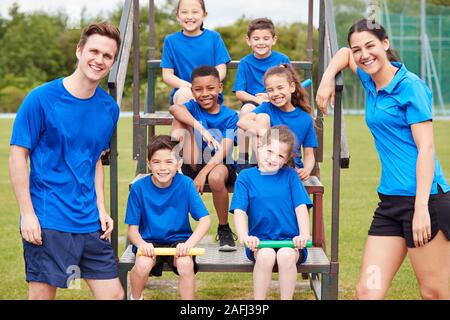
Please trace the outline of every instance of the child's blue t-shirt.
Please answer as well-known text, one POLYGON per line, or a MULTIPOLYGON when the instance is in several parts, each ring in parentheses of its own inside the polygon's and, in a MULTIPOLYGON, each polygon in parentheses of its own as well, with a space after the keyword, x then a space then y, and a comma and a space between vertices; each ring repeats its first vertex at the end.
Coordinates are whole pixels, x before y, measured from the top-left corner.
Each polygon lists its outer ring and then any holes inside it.
POLYGON ((301 151, 301 146, 314 148, 319 146, 318 145, 317 139, 314 127, 314 122, 311 116, 307 112, 303 111, 300 107, 296 107, 292 112, 285 112, 271 103, 269 102, 265 102, 251 112, 253 112, 257 114, 264 113, 268 114, 270 118, 270 126, 282 125, 286 125, 295 135, 297 141, 294 149, 295 155, 295 161, 296 167, 301 168, 303 167, 301 151))
MULTIPOLYGON (((226 64, 230 62, 231 58, 219 33, 212 30, 205 29, 199 36, 187 36, 181 31, 165 36, 162 54, 161 68, 174 69, 174 74, 181 79, 186 81, 191 82, 191 74, 194 69, 202 65, 207 65, 216 66, 222 64, 226 64)), ((175 88, 171 94, 171 104, 173 96, 178 89, 175 88)))
POLYGON ((108 148, 111 136, 116 127, 119 115, 119 107, 112 97, 98 86, 93 96, 87 99, 80 99, 73 96, 65 89, 62 78, 45 84, 31 91, 22 104, 17 113, 13 128, 10 144, 20 146, 29 149, 30 163, 30 192, 34 210, 42 228, 74 233, 88 233, 97 231, 101 228, 96 200, 96 196, 94 180, 96 164, 104 150, 108 148))
MULTIPOLYGON (((202 108, 194 99, 192 99, 184 105, 194 118, 201 123, 204 128, 220 143, 224 137, 232 140, 237 144, 237 123, 239 119, 238 113, 234 110, 224 105, 220 105, 220 111, 215 114, 209 113, 202 108)), ((202 151, 209 147, 207 145, 204 141, 199 131, 195 130, 195 139, 197 146, 202 146, 202 151)), ((215 153, 211 149, 212 155, 215 153)), ((231 153, 229 155, 231 158, 231 153)))
MULTIPOLYGON (((432 93, 423 81, 416 75, 408 71, 402 63, 391 63, 399 69, 390 83, 384 88, 380 89, 377 93, 375 84, 369 75, 358 67, 357 73, 365 89, 366 95, 366 122, 374 138, 376 147, 381 161, 382 170, 380 184, 378 188, 379 193, 387 195, 416 196, 416 169, 418 153, 418 149, 412 134, 411 125, 422 122, 432 120, 432 93)), ((438 193, 438 184, 444 192, 449 192, 450 188, 446 180, 440 164, 435 155, 435 164, 434 176, 431 189, 431 194, 438 193)))
POLYGON ((289 58, 285 55, 276 51, 272 51, 272 53, 269 57, 262 59, 256 58, 253 53, 250 54, 244 57, 239 63, 233 88, 233 92, 240 91, 244 91, 252 95, 266 92, 263 80, 264 75, 267 70, 272 67, 277 66, 283 63, 290 63, 289 58))
POLYGON ((295 209, 302 204, 306 205, 308 209, 312 207, 312 203, 294 168, 283 168, 274 174, 262 173, 257 166, 242 171, 238 176, 234 188, 234 192, 229 212, 233 213, 237 209, 244 211, 248 216, 248 221, 249 235, 258 237, 261 240, 289 240, 300 234, 295 209))
POLYGON ((139 233, 144 240, 151 242, 168 243, 172 243, 176 241, 185 241, 191 236, 193 232, 190 225, 189 214, 197 221, 203 217, 208 215, 208 212, 191 178, 178 173, 174 177, 171 185, 166 188, 159 188, 153 183, 151 175, 145 177, 137 181, 132 185, 127 204, 125 223, 129 225, 135 225, 139 226, 139 233))

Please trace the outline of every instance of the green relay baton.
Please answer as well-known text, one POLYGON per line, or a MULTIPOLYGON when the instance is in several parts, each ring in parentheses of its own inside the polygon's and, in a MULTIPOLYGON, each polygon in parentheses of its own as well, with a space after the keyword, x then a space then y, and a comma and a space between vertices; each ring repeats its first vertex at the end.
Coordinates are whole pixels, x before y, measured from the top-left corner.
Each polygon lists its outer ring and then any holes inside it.
MULTIPOLYGON (((283 247, 295 248, 295 246, 292 240, 263 240, 262 242, 261 240, 257 248, 285 248, 283 247)), ((312 240, 308 240, 307 243, 306 247, 309 248, 313 246, 312 240)))

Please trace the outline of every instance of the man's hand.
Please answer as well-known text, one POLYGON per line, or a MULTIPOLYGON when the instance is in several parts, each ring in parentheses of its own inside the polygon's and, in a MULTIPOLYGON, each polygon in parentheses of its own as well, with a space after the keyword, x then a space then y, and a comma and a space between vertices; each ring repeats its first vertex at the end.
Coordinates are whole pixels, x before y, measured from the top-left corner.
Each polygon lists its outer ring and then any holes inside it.
POLYGON ((37 217, 34 213, 32 214, 26 214, 21 216, 21 233, 24 240, 35 245, 42 245, 42 234, 40 224, 38 219, 37 217))
POLYGON ((101 239, 105 239, 109 238, 109 237, 112 232, 114 228, 114 222, 112 218, 104 211, 99 211, 99 217, 101 224, 102 231, 104 232, 102 236, 101 234, 101 239))

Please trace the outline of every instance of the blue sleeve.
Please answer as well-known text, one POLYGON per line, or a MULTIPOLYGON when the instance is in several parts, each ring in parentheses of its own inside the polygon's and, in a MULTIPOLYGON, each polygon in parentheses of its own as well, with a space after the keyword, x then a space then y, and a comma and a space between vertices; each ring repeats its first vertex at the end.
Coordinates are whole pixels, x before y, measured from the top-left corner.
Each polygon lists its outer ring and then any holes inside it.
POLYGON ((432 95, 431 91, 422 80, 416 80, 406 87, 408 88, 405 89, 404 96, 407 100, 405 105, 406 107, 406 118, 408 125, 430 120, 432 119, 432 95))
POLYGON ((270 109, 269 103, 265 102, 263 103, 259 106, 260 107, 255 108, 252 112, 256 114, 265 113, 269 114, 269 107, 270 109))
POLYGON ((313 207, 313 205, 309 196, 299 177, 295 170, 291 169, 293 170, 289 170, 290 172, 290 178, 291 184, 290 182, 291 190, 291 195, 293 202, 294 209, 303 204, 307 205, 308 209, 312 207, 313 207))
POLYGON ((234 191, 231 203, 230 209, 229 211, 234 214, 234 210, 239 209, 247 213, 249 205, 249 199, 248 190, 246 186, 242 175, 239 175, 235 183, 234 187, 234 191))
POLYGON ((191 179, 188 183, 188 187, 189 205, 189 211, 192 217, 197 221, 203 217, 208 215, 209 214, 207 209, 204 204, 192 180, 191 179))
POLYGON ((160 63, 161 68, 175 69, 174 59, 174 55, 172 47, 168 36, 164 40, 163 48, 162 52, 161 65, 160 63))
POLYGON ((36 147, 42 135, 45 131, 45 116, 39 100, 39 96, 36 91, 32 91, 25 99, 19 109, 14 122, 10 144, 20 146, 32 150, 36 147))
POLYGON ((133 185, 131 188, 128 198, 126 211, 125 224, 132 225, 140 225, 142 211, 140 198, 136 190, 136 187, 133 185))
POLYGON ((197 104, 195 100, 193 99, 191 99, 191 100, 185 103, 184 105, 189 112, 194 116, 194 114, 197 109, 197 104))
POLYGON ((305 139, 303 142, 303 147, 310 147, 314 148, 318 147, 318 143, 315 130, 314 127, 314 122, 312 118, 311 118, 309 122, 308 121, 306 136, 305 134, 305 139))
POLYGON ((246 80, 246 76, 245 78, 247 68, 245 64, 246 63, 240 62, 237 69, 235 81, 234 85, 232 89, 233 92, 240 91, 247 91, 246 80))
POLYGON ((222 64, 226 64, 230 62, 231 58, 223 41, 220 35, 220 34, 217 33, 217 37, 215 43, 215 66, 222 64))

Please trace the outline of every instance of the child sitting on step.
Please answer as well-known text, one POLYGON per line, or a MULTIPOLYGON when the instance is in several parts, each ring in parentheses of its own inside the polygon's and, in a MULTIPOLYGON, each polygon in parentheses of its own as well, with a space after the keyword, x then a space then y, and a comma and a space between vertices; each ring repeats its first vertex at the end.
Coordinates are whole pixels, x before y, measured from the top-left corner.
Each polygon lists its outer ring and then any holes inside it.
POLYGON ((182 163, 176 152, 178 141, 174 141, 169 135, 154 136, 148 146, 148 166, 151 174, 137 181, 132 185, 128 200, 125 223, 129 225, 128 233, 129 239, 133 246, 133 251, 136 255, 138 248, 143 255, 137 255, 135 264, 130 274, 131 286, 131 300, 143 300, 142 292, 150 274, 154 276, 161 276, 164 262, 168 264, 175 274, 179 275, 179 290, 181 299, 188 300, 194 299, 195 287, 195 275, 197 268, 195 258, 188 255, 189 250, 199 242, 207 232, 210 226, 210 218, 208 212, 191 179, 179 173, 182 163), (176 256, 155 256, 154 247, 176 247, 176 256), (193 233, 189 220, 189 214, 199 222, 193 233))
POLYGON ((311 201, 295 170, 292 166, 295 140, 294 134, 285 126, 276 126, 267 130, 257 149, 257 160, 258 166, 244 170, 238 175, 235 185, 230 211, 234 216, 234 220, 240 243, 246 245, 246 253, 248 258, 255 262, 253 273, 254 296, 256 300, 265 299, 272 280, 272 271, 276 262, 278 267, 281 300, 292 300, 296 283, 297 265, 306 261, 307 255, 306 244, 310 237, 309 220, 309 214, 308 210, 312 205, 311 201), (278 249, 268 248, 257 249, 261 240, 293 240, 295 248, 282 248, 278 249), (246 216, 248 217, 248 229, 247 227, 246 216))

